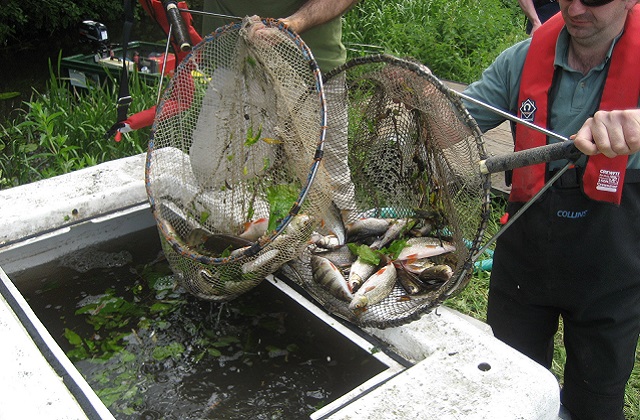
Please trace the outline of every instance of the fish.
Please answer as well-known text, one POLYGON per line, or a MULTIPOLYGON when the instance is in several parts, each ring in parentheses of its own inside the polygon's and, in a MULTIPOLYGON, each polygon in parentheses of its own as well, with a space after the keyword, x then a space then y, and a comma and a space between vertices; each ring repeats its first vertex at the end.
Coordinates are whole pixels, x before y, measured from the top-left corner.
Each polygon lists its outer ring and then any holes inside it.
POLYGON ((313 222, 313 218, 306 214, 298 214, 292 217, 290 222, 284 230, 285 233, 292 235, 298 235, 302 233, 311 226, 313 222))
POLYGON ((256 281, 222 281, 220 278, 219 273, 215 272, 215 273, 207 269, 201 269, 198 273, 201 278, 204 282, 199 282, 194 286, 197 290, 197 295, 204 299, 210 299, 211 295, 228 297, 246 292, 256 285, 256 281))
POLYGON ((275 239, 271 242, 271 246, 275 248, 290 249, 292 244, 300 241, 303 236, 305 240, 311 230, 313 221, 314 220, 311 216, 304 214, 298 214, 291 219, 289 223, 275 239))
POLYGON ((452 269, 449 265, 443 264, 438 264, 425 269, 418 275, 418 279, 422 282, 428 284, 433 284, 438 282, 443 283, 449 280, 454 274, 452 269))
POLYGON ((253 221, 248 222, 243 225, 244 231, 238 236, 251 241, 256 241, 262 236, 266 233, 268 226, 268 218, 263 217, 253 221))
POLYGON ((364 312, 369 307, 385 299, 392 291, 397 279, 397 271, 393 262, 389 262, 366 280, 354 295, 349 305, 349 309, 358 314, 364 312))
POLYGON ((187 235, 185 239, 186 244, 190 247, 195 249, 204 244, 209 237, 211 237, 212 233, 205 230, 201 228, 193 228, 187 235))
POLYGON ((407 260, 411 259, 415 260, 432 257, 443 254, 456 251, 455 245, 449 242, 441 240, 437 238, 427 237, 419 237, 417 238, 411 238, 407 240, 407 245, 401 251, 396 260, 407 260))
POLYGON ((340 243, 339 238, 333 234, 325 235, 315 232, 313 232, 310 238, 309 242, 317 246, 326 249, 335 249, 344 245, 340 243))
POLYGON ((427 268, 436 265, 430 258, 423 258, 421 259, 415 259, 399 260, 402 264, 404 270, 412 274, 418 275, 427 268))
POLYGON ((316 255, 312 255, 311 258, 312 275, 313 279, 333 296, 345 302, 351 302, 354 297, 349 289, 346 281, 340 270, 329 260, 323 257, 316 255))
POLYGON ((321 225, 324 230, 329 233, 336 237, 339 245, 345 244, 346 238, 346 233, 340 210, 338 208, 332 201, 322 215, 322 221, 321 225))
POLYGON ((241 267, 242 273, 245 274, 265 269, 270 273, 276 270, 278 267, 272 266, 275 265, 274 261, 280 252, 280 249, 271 249, 259 255, 254 259, 245 263, 241 267), (271 264, 271 266, 267 266, 267 264, 271 264))
POLYGON ((198 248, 204 253, 214 256, 220 256, 226 251, 230 251, 232 252, 240 248, 251 246, 254 242, 247 239, 228 234, 210 234, 198 248))
POLYGON ((423 221, 421 224, 411 229, 409 233, 411 236, 418 237, 422 237, 427 236, 430 232, 434 230, 434 226, 431 222, 427 221, 423 221))
POLYGON ((371 249, 380 249, 382 248, 399 237, 403 230, 409 223, 409 219, 404 218, 402 219, 397 219, 391 222, 389 227, 382 237, 374 241, 370 246, 371 249))
POLYGON ((347 242, 361 242, 367 239, 376 238, 384 233, 388 230, 390 223, 389 219, 375 218, 367 218, 363 219, 359 219, 354 222, 347 225, 346 228, 347 242))
POLYGON ((397 277, 398 281, 405 291, 410 295, 417 295, 423 292, 424 288, 421 282, 417 279, 417 275, 407 270, 404 263, 400 262, 395 264, 397 271, 397 277))
POLYGON ((246 246, 234 250, 228 255, 231 257, 236 257, 242 254, 252 247, 250 246, 246 246))
POLYGON ((366 262, 362 260, 359 256, 351 266, 348 278, 348 286, 352 293, 355 293, 360 287, 372 274, 376 272, 377 266, 366 262))
POLYGON ((314 254, 329 259, 335 265, 339 268, 350 268, 356 259, 356 257, 347 246, 342 246, 334 249, 326 250, 317 248, 311 251, 314 254))

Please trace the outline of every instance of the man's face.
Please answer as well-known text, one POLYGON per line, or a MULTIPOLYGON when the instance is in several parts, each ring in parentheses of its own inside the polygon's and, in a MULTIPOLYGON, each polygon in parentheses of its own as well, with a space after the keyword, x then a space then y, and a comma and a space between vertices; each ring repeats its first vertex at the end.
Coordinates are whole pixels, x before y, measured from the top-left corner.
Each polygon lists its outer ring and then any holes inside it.
POLYGON ((600 41, 609 41, 619 34, 623 27, 627 13, 637 2, 637 0, 615 0, 601 6, 593 7, 586 6, 579 0, 559 0, 560 9, 566 24, 567 30, 574 40, 586 45, 600 41))

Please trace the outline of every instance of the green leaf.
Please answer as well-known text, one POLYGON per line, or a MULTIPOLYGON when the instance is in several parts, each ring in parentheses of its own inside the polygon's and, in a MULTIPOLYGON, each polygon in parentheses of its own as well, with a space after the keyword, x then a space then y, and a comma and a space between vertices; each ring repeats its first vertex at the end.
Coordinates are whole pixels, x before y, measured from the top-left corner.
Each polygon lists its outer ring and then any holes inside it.
POLYGON ((207 350, 208 354, 214 357, 219 357, 223 354, 220 351, 214 348, 211 348, 207 350))
POLYGON ((68 340, 71 345, 76 346, 82 346, 83 342, 82 338, 76 333, 73 331, 67 328, 65 328, 64 337, 68 340))
POLYGON ((184 345, 178 342, 174 342, 166 346, 159 346, 154 349, 152 353, 153 358, 160 361, 164 360, 168 358, 176 358, 180 357, 185 350, 184 345))
POLYGON ((352 253, 354 254, 364 262, 373 265, 378 265, 380 262, 380 251, 373 250, 367 245, 363 244, 359 245, 352 243, 347 244, 352 253))

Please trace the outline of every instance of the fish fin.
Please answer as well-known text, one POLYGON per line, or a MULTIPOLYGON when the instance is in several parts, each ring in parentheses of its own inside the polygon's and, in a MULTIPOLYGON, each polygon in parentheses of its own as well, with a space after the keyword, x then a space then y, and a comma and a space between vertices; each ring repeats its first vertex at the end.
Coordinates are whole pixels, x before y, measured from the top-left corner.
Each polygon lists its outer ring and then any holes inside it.
POLYGON ((388 265, 386 265, 384 266, 378 270, 375 274, 381 274, 385 272, 388 268, 388 265))

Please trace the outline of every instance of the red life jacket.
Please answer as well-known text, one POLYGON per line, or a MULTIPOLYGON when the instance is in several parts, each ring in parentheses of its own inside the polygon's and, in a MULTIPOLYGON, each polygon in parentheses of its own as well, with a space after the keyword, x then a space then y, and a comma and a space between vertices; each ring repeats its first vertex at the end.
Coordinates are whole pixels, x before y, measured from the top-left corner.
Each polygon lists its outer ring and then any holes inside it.
MULTIPOLYGON (((558 13, 535 32, 524 64, 519 95, 519 105, 518 116, 546 129, 548 121, 548 101, 554 74, 555 47, 560 32, 564 26, 562 15, 558 13)), ((640 5, 636 5, 628 15, 623 33, 614 48, 599 108, 601 110, 627 109, 636 108, 640 97, 640 77, 638 73, 640 66, 640 5)), ((595 200, 620 204, 621 197, 628 156, 618 156, 612 159, 600 154, 589 157, 583 178, 583 190, 588 197, 595 200)), ((514 169, 510 197, 511 202, 526 202, 544 186, 547 169, 547 163, 514 169)), ((522 125, 516 128, 515 151, 547 144, 547 135, 522 125)))

